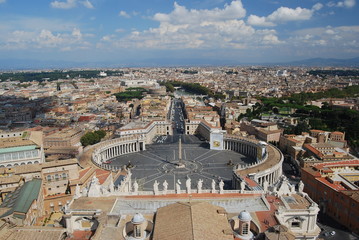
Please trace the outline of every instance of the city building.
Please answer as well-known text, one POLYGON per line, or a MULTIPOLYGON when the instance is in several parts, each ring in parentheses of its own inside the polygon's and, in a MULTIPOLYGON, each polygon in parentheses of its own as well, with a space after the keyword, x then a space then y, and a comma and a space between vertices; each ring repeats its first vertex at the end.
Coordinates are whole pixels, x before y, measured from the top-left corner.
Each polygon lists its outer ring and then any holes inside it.
POLYGON ((299 164, 299 159, 302 158, 306 150, 303 147, 304 144, 308 143, 317 143, 317 138, 311 136, 310 137, 308 133, 302 133, 301 135, 287 134, 283 135, 280 137, 279 146, 280 150, 285 154, 290 157, 291 160, 295 162, 298 161, 298 166, 299 164))
POLYGON ((355 233, 359 234, 359 169, 359 159, 351 160, 335 162, 327 162, 316 164, 312 166, 302 168, 301 172, 302 174, 302 180, 305 185, 304 191, 319 205, 321 212, 328 215, 334 219, 339 223, 355 233))
POLYGON ((255 119, 254 118, 251 122, 243 121, 241 121, 241 123, 240 127, 241 131, 245 131, 250 135, 254 135, 257 139, 268 142, 279 142, 280 138, 282 134, 283 130, 278 129, 278 127, 276 123, 261 120, 255 119))
POLYGON ((305 152, 303 156, 300 161, 300 166, 305 167, 315 163, 329 162, 355 159, 355 157, 349 153, 344 150, 329 143, 314 143, 312 144, 304 144, 303 147, 305 150, 305 152))
POLYGON ((146 144, 152 143, 152 141, 155 136, 162 135, 172 135, 173 133, 172 123, 168 121, 161 121, 156 120, 149 122, 135 121, 131 122, 124 126, 118 129, 115 134, 120 138, 131 138, 135 139, 144 140, 146 144))
POLYGON ((10 167, 14 166, 32 164, 39 163, 43 163, 45 160, 43 145, 43 133, 40 131, 26 131, 24 132, 16 132, 0 133, 0 167, 10 167))
POLYGON ((37 218, 43 216, 43 198, 42 191, 41 187, 42 181, 41 179, 34 179, 27 182, 23 185, 15 189, 15 191, 11 193, 7 194, 4 200, 0 206, 1 212, 0 219, 7 222, 12 223, 18 226, 30 226, 36 223, 37 218))

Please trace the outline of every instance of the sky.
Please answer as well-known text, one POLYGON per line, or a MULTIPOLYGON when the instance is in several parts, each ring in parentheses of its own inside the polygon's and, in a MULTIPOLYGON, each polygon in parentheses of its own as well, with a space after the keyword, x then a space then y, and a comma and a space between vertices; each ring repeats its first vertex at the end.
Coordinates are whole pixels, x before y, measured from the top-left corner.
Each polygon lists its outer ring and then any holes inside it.
POLYGON ((0 0, 0 59, 57 60, 79 62, 138 63, 144 64, 173 62, 183 64, 194 62, 199 63, 273 63, 320 57, 325 58, 351 58, 359 56, 359 8, 356 0, 334 0, 330 1, 316 0, 236 0, 232 1, 220 0, 126 0, 38 0, 34 1, 22 0, 0 0))

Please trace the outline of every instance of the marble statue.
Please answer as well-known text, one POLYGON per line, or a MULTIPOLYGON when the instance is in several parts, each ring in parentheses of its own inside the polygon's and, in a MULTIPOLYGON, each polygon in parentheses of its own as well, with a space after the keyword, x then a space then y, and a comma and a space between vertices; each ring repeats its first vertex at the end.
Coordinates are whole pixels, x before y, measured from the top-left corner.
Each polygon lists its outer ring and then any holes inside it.
POLYGON ((187 178, 186 183, 187 194, 188 192, 190 195, 191 191, 191 180, 188 176, 187 178))
POLYGON ((75 190, 75 194, 74 198, 77 199, 80 197, 81 197, 80 187, 77 183, 75 190))
POLYGON ((214 193, 216 192, 216 184, 214 179, 212 179, 212 184, 211 182, 212 191, 211 189, 212 193, 214 193))
POLYGON ((299 193, 303 193, 304 188, 304 184, 301 180, 298 185, 298 191, 299 193))
POLYGON ((203 180, 201 179, 199 179, 197 183, 197 187, 198 193, 201 193, 202 192, 203 180))
POLYGON ((242 193, 245 189, 245 185, 246 185, 245 181, 241 181, 240 185, 240 189, 242 193))
POLYGON ((159 189, 158 186, 159 184, 156 179, 153 185, 154 193, 156 195, 160 194, 159 193, 159 189))
POLYGON ((93 176, 93 178, 91 180, 89 188, 87 195, 89 197, 100 197, 102 193, 101 190, 101 186, 97 177, 95 176, 93 176))
POLYGON ((223 192, 224 183, 222 179, 221 180, 219 184, 220 193, 224 193, 223 192))
POLYGON ((132 192, 137 193, 138 193, 138 190, 139 186, 136 180, 135 180, 133 184, 133 187, 134 191, 132 192))
POLYGON ((86 187, 84 188, 83 188, 82 192, 82 196, 87 197, 88 192, 88 188, 86 187))
POLYGON ((179 194, 181 190, 181 183, 180 179, 178 179, 176 185, 176 193, 178 193, 179 194))
POLYGON ((112 175, 109 177, 111 177, 109 185, 109 193, 112 193, 110 194, 114 193, 115 189, 113 188, 115 188, 112 175))
POLYGON ((164 194, 167 194, 168 184, 166 180, 163 182, 163 190, 164 194))
POLYGON ((266 181, 264 181, 263 184, 263 188, 266 193, 268 190, 269 183, 266 181))

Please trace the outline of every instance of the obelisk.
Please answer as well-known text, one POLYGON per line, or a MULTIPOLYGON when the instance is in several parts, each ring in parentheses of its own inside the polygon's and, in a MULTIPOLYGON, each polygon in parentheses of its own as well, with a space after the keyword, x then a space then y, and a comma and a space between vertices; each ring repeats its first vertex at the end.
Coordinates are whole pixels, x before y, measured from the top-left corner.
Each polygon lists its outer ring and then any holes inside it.
POLYGON ((177 168, 184 168, 185 166, 182 161, 182 148, 181 137, 180 135, 179 142, 179 161, 177 165, 177 168))
POLYGON ((181 136, 179 139, 179 164, 183 163, 182 162, 182 149, 181 136))

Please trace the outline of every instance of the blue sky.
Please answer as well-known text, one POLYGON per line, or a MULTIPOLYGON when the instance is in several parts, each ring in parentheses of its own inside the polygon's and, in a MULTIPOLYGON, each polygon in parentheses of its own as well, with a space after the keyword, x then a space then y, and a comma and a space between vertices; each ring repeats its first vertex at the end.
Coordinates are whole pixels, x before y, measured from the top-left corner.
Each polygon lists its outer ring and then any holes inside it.
POLYGON ((219 64, 223 62, 254 63, 289 61, 316 57, 333 58, 349 58, 359 56, 359 8, 356 0, 337 0, 329 1, 307 0, 255 0, 230 1, 220 0, 180 0, 176 1, 164 0, 40 0, 33 1, 22 0, 0 0, 0 59, 24 59, 61 60, 83 62, 145 63, 162 59, 174 59, 183 64, 189 59, 194 59, 198 62, 210 60, 219 64))

